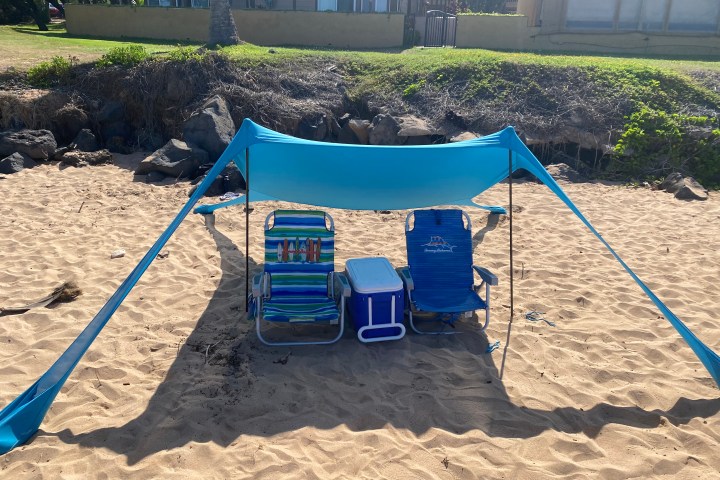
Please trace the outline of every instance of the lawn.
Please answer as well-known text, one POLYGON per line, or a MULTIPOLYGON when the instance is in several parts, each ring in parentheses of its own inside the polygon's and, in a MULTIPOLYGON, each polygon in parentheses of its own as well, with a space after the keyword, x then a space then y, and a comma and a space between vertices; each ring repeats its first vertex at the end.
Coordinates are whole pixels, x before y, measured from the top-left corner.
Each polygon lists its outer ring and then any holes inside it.
MULTIPOLYGON (((371 64, 380 69, 397 67, 420 71, 459 63, 504 62, 559 67, 569 66, 584 67, 590 66, 616 68, 654 68, 684 72, 692 70, 708 70, 720 72, 720 61, 689 59, 628 57, 501 52, 478 49, 433 49, 415 48, 404 50, 370 52, 329 49, 264 47, 247 44, 223 49, 232 57, 245 62, 262 62, 273 63, 300 57, 318 57, 335 58, 342 62, 355 61, 366 65, 371 64)), ((0 26, 0 72, 11 68, 25 70, 56 55, 75 57, 80 63, 93 61, 112 48, 133 43, 142 44, 149 52, 161 54, 172 49, 179 42, 142 39, 118 40, 74 37, 68 34, 63 22, 51 24, 48 32, 40 32, 35 25, 0 26)))

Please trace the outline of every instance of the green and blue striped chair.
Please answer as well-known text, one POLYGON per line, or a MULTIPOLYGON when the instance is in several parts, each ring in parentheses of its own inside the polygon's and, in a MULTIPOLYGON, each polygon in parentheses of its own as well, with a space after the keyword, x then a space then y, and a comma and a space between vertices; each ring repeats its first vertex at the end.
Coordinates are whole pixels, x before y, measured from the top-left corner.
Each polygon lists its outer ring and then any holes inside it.
POLYGON ((329 215, 321 211, 277 210, 268 215, 265 224, 265 257, 264 272, 253 278, 252 298, 255 308, 257 336, 266 345, 294 345, 334 343, 342 337, 344 329, 345 298, 350 295, 350 285, 344 274, 334 272, 334 223, 329 215), (263 321, 276 323, 307 324, 325 323, 339 326, 339 333, 332 340, 314 341, 272 342, 264 338, 261 331, 263 321), (339 307, 336 301, 335 288, 338 283, 339 307))

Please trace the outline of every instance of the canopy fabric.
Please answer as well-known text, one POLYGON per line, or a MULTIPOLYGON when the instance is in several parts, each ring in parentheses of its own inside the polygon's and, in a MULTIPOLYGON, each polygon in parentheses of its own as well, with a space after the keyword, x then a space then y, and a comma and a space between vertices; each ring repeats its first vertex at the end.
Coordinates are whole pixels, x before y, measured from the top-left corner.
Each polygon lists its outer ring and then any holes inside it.
MULTIPOLYGON (((0 412, 0 455, 26 441, 35 433, 60 389, 91 344, 180 224, 216 178, 232 160, 236 163, 249 183, 249 201, 274 199, 327 207, 364 210, 412 209, 440 205, 474 205, 471 199, 509 176, 509 163, 512 171, 524 169, 533 174, 559 197, 601 241, 683 337, 720 387, 720 357, 700 341, 637 276, 591 225, 510 127, 498 133, 473 140, 444 145, 400 147, 344 145, 301 140, 266 129, 246 119, 234 139, 178 214, 123 283, 78 337, 41 378, 0 412), (244 168, 248 154, 249 172, 244 168)), ((198 209, 197 213, 208 213, 217 208, 244 201, 240 199, 198 209)))

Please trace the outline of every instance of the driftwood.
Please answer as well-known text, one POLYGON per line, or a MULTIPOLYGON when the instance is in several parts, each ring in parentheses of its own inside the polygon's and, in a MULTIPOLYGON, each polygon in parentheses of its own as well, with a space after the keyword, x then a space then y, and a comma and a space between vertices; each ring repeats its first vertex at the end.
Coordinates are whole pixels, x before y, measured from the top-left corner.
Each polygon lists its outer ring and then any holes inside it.
POLYGON ((20 306, 0 307, 0 316, 24 313, 25 312, 32 309, 45 307, 55 302, 68 302, 73 300, 81 294, 80 288, 73 282, 65 282, 56 288, 48 295, 32 303, 20 306))

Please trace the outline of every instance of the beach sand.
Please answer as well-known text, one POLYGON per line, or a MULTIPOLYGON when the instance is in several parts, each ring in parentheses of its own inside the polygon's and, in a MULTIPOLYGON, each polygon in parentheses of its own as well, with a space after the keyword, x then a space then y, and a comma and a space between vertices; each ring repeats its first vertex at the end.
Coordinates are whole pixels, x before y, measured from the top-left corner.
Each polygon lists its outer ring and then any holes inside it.
MULTIPOLYGON (((164 248, 170 256, 154 261, 66 382, 35 438, 0 458, 1 478, 191 478, 450 479, 631 478, 720 479, 720 399, 713 380, 682 339, 614 259, 569 210, 544 185, 525 183, 514 186, 515 314, 503 378, 499 378, 509 318, 508 218, 469 210, 473 222, 475 263, 491 269, 500 279, 491 296, 492 319, 486 335, 478 333, 477 318, 462 320, 458 335, 426 337, 410 334, 400 341, 363 345, 349 332, 333 346, 265 347, 259 342, 244 313, 245 235, 242 206, 218 211, 214 219, 191 214, 164 248), (535 309, 556 325, 526 320, 523 315, 535 309), (501 349, 484 354, 488 341, 502 340, 501 349)), ((45 165, 0 179, 0 306, 20 303, 44 296, 64 280, 75 280, 84 293, 74 301, 0 318, 0 406, 5 406, 32 384, 59 356, 108 299, 187 200, 188 183, 152 185, 133 180, 132 167, 142 156, 118 156, 117 165, 76 169, 45 165), (123 258, 109 258, 119 248, 127 252, 123 258)), ((713 194, 707 202, 683 202, 664 192, 596 184, 563 184, 563 188, 628 264, 707 345, 720 351, 720 197, 713 194)), ((327 209, 336 223, 336 267, 341 270, 348 258, 382 255, 397 266, 405 264, 404 212, 379 213, 327 209)), ((250 270, 261 269, 263 220, 272 209, 296 206, 284 203, 262 203, 251 213, 250 270)), ((498 185, 478 198, 482 203, 507 205, 507 185, 498 185)))

